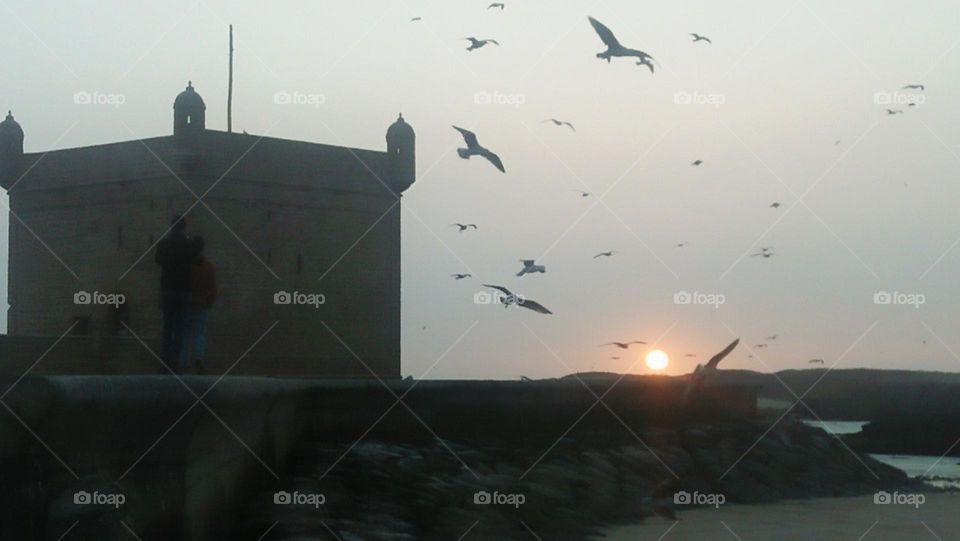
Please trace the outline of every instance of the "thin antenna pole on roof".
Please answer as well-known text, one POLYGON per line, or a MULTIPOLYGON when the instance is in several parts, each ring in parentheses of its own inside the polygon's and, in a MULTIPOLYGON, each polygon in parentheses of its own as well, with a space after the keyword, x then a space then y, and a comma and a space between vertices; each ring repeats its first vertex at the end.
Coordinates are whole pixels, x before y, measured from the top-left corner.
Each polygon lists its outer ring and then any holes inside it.
POLYGON ((233 60, 234 56, 233 35, 233 25, 229 24, 229 67, 228 86, 227 109, 227 129, 228 133, 232 133, 232 109, 233 87, 233 60))

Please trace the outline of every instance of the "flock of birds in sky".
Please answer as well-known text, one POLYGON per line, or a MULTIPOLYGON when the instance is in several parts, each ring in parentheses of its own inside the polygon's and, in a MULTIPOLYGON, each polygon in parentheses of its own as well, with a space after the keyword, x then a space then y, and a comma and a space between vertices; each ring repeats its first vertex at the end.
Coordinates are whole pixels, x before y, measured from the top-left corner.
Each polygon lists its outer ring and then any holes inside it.
MULTIPOLYGON (((648 52, 622 45, 610 28, 594 18, 588 16, 588 21, 606 49, 596 54, 597 58, 611 62, 613 58, 635 58, 635 65, 647 67, 651 74, 655 73, 656 60, 648 52)), ((495 152, 480 144, 477 134, 461 127, 453 126, 462 136, 465 146, 456 150, 460 158, 467 160, 475 156, 485 159, 502 173, 506 173, 506 168, 502 160, 495 152)), ((540 303, 516 294, 501 285, 482 284, 503 294, 498 300, 506 307, 516 305, 546 315, 553 313, 540 303)), ((516 273, 517 277, 546 273, 546 267, 532 259, 523 259, 521 269, 516 273)), ((470 43, 465 51, 472 52, 490 45, 502 46, 496 39, 471 37, 462 38, 470 43)), ((703 366, 698 366, 695 374, 701 371, 705 374, 715 369, 720 360, 737 346, 739 339, 703 366)), ((578 132, 573 123, 555 118, 544 119, 541 124, 549 123, 559 128, 568 128, 573 133, 578 132)), ((768 260, 776 254, 772 247, 764 246, 749 256, 768 260)), ((615 341, 601 345, 627 350, 631 345, 647 343, 639 340, 621 342, 615 341)), ((449 227, 457 227, 459 233, 480 229, 475 223, 454 223, 449 227)), ((703 42, 708 45, 713 43, 709 37, 698 33, 689 33, 693 43, 703 42)), ((595 254, 592 259, 610 258, 619 254, 616 249, 595 254)), ((925 91, 924 84, 907 84, 901 90, 925 91)), ((757 344, 753 348, 764 348, 777 339, 777 335, 771 335, 765 342, 757 344)), ((455 273, 450 275, 455 281, 473 277, 470 273, 455 273)), ((488 5, 487 10, 495 9, 504 10, 507 5, 498 2, 488 5)), ((904 114, 904 110, 887 108, 886 115, 904 114)), ((702 167, 705 162, 699 158, 690 163, 690 167, 702 167)), ((590 192, 574 189, 583 198, 593 196, 590 192)), ((810 359, 810 365, 824 365, 823 359, 810 359)), ((679 250, 689 245, 688 240, 673 245, 679 250)), ((782 203, 775 201, 768 206, 772 209, 779 209, 782 203)), ((911 100, 906 105, 913 108, 917 105, 917 100, 911 100)), ((423 21, 422 17, 411 17, 411 22, 423 21)), ((695 358, 697 354, 687 353, 684 357, 695 358)), ((614 360, 621 358, 613 355, 614 360)))

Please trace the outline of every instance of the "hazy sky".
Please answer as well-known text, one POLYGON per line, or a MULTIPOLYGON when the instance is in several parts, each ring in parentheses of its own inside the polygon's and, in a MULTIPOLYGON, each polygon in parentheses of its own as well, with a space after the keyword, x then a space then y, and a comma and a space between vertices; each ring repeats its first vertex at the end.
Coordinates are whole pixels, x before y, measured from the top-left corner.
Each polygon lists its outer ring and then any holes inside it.
MULTIPOLYGON (((286 1, 262 3, 207 0, 142 3, 58 0, 56 10, 41 2, 2 0, 0 50, 4 50, 0 108, 11 109, 24 128, 28 153, 172 133, 172 101, 190 78, 207 103, 207 128, 225 130, 227 23, 236 25, 235 131, 384 150, 384 132, 400 110, 416 130, 419 179, 403 198, 403 373, 453 378, 555 376, 575 370, 650 371, 637 359, 646 349, 617 350, 597 346, 611 340, 647 340, 672 355, 669 373, 683 373, 739 335, 749 347, 779 333, 768 349, 740 348, 724 365, 759 370, 807 367, 811 357, 842 368, 870 367, 960 370, 957 324, 960 178, 960 4, 953 2, 706 1, 643 3, 617 0, 574 2, 506 0, 506 10, 486 10, 486 0, 286 1), (481 282, 447 277, 465 271, 541 302, 556 313, 548 317, 521 309, 473 304, 481 282), (625 45, 645 50, 660 62, 656 75, 624 58, 607 64, 594 56, 605 48, 586 20, 588 14, 607 24, 625 45), (461 141, 450 124, 475 129, 482 143, 501 155, 509 173, 503 176, 484 160, 462 161, 453 151, 461 141), (918 107, 877 104, 876 92, 894 93, 911 82, 928 86, 918 107), (75 92, 122 95, 123 105, 76 105, 75 92), (682 291, 723 297, 720 307, 674 303, 682 291), (537 258, 549 272, 517 279, 520 258, 537 258), (317 97, 312 105, 276 105, 277 91, 317 97), (502 44, 467 53, 465 35, 497 39, 502 44), (879 291, 900 292, 893 302, 923 300, 920 306, 874 303, 879 291), (540 122, 551 116, 575 123, 577 132, 540 122), (480 231, 458 234, 450 222, 477 222, 480 231), (714 44, 691 43, 690 31, 708 35, 714 44), (749 257, 761 246, 773 247, 775 257, 749 257), (596 252, 620 250, 615 258, 592 260, 596 252), (574 188, 596 194, 582 199, 574 188), (886 107, 906 112, 887 116, 886 107)), ((7 219, 0 226, 0 263, 6 268, 7 219)))

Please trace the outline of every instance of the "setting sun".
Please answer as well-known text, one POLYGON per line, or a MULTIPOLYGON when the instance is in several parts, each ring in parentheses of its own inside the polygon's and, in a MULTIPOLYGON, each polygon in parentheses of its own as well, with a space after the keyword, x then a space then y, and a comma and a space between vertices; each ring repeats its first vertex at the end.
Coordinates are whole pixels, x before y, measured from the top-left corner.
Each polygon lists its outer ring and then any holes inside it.
POLYGON ((667 354, 660 350, 653 350, 648 352, 645 359, 647 365, 650 369, 657 370, 662 370, 666 368, 669 363, 669 358, 667 354))

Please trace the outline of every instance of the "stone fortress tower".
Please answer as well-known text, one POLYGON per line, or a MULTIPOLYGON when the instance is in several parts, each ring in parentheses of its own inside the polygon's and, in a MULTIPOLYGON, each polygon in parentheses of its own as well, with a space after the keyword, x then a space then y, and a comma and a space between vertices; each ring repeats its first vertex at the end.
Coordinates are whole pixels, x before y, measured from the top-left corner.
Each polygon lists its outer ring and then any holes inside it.
POLYGON ((387 152, 207 130, 205 123, 205 102, 190 83, 175 99, 173 135, 40 153, 23 153, 23 131, 10 113, 0 125, 0 184, 10 196, 9 290, 8 335, 0 335, 0 369, 18 374, 50 349, 35 371, 51 373, 109 373, 154 372, 163 368, 154 356, 160 350, 159 269, 154 260, 155 245, 167 232, 172 216, 185 214, 189 233, 206 239, 206 254, 217 269, 220 295, 209 320, 209 372, 239 374, 300 377, 400 377, 400 198, 415 180, 415 132, 402 116, 386 131, 387 152), (118 306, 101 302, 121 296, 126 301, 118 306))

